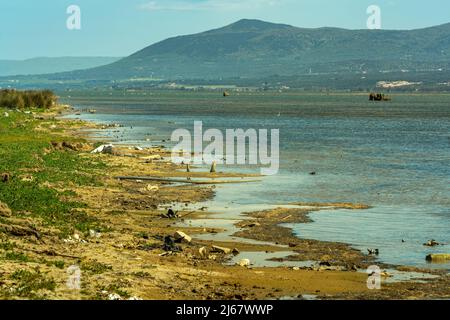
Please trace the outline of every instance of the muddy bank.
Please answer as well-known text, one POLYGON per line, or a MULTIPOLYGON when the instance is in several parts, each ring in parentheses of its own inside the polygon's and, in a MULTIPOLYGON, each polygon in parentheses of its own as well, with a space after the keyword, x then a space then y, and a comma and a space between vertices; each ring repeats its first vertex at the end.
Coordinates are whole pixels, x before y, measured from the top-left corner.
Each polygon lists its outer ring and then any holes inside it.
MULTIPOLYGON (((305 295, 315 295, 325 298, 359 298, 376 297, 381 294, 368 290, 366 284, 367 274, 353 271, 354 266, 364 267, 372 260, 346 245, 296 239, 287 228, 277 226, 281 222, 308 222, 307 209, 284 209, 249 214, 257 220, 258 225, 244 227, 241 236, 268 241, 263 245, 237 241, 233 242, 196 240, 195 235, 222 231, 214 228, 179 227, 179 221, 211 215, 206 211, 196 209, 200 203, 215 196, 215 186, 172 183, 162 181, 118 180, 117 176, 149 176, 167 178, 229 179, 242 176, 235 174, 200 172, 187 173, 184 167, 175 165, 165 159, 169 153, 159 146, 136 151, 132 146, 117 146, 111 154, 90 154, 98 143, 91 140, 87 132, 91 130, 109 130, 95 124, 72 120, 55 120, 59 112, 18 116, 10 126, 15 128, 27 125, 20 133, 23 141, 36 143, 35 154, 28 167, 17 167, 4 187, 10 194, 0 196, 7 213, 0 217, 0 223, 9 227, 0 229, 0 297, 4 299, 139 299, 275 299, 285 297, 301 298, 305 295), (235 256, 214 249, 214 246, 230 248, 245 258, 247 252, 278 252, 291 251, 295 253, 290 259, 321 261, 347 267, 342 270, 281 267, 267 268, 226 265, 235 256), (194 237, 189 241, 170 242, 166 239, 174 240, 178 230, 194 237), (41 208, 27 201, 32 194, 36 199, 36 191, 44 196, 41 208), (79 287, 67 286, 74 270, 79 270, 79 287), (176 205, 180 208, 175 217, 167 217, 168 208, 176 205), (16 209, 13 197, 23 201, 25 210, 16 209), (16 182, 21 188, 12 188, 16 182)), ((435 291, 445 296, 446 292, 441 286, 446 283, 439 280, 414 289, 417 296, 431 294, 434 285, 440 288, 435 291)), ((13 135, 7 143, 18 140, 13 135)))
POLYGON ((318 272, 329 272, 333 270, 341 270, 348 273, 358 271, 362 272, 371 265, 375 265, 386 270, 382 272, 382 290, 368 290, 360 292, 348 292, 334 295, 318 294, 316 298, 321 299, 438 299, 450 297, 450 276, 444 270, 433 270, 384 264, 376 261, 376 256, 366 255, 347 244, 340 243, 301 239, 293 234, 292 229, 282 226, 286 223, 311 223, 312 221, 309 217, 309 212, 327 209, 366 209, 370 206, 358 204, 338 203, 298 203, 297 205, 309 207, 296 209, 288 208, 282 208, 246 213, 244 215, 251 217, 251 220, 240 221, 237 225, 243 230, 234 234, 235 236, 262 241, 268 241, 281 245, 287 245, 295 254, 275 260, 284 263, 291 261, 303 261, 316 262, 301 269, 306 270, 312 270, 318 272), (400 280, 395 280, 398 276, 400 280))
MULTIPOLYGON (((313 206, 309 205, 311 207, 294 209, 280 208, 271 210, 247 213, 245 215, 252 217, 254 221, 244 221, 238 224, 243 230, 233 235, 263 241, 269 241, 278 244, 286 245, 297 254, 289 256, 284 260, 293 261, 315 261, 334 266, 342 266, 349 270, 353 270, 366 268, 375 261, 374 257, 365 255, 358 250, 351 248, 350 245, 340 243, 301 239, 295 236, 291 229, 282 225, 286 223, 310 223, 309 213, 314 210, 320 210, 322 207, 318 205, 313 206)), ((335 204, 332 208, 339 208, 335 204)))

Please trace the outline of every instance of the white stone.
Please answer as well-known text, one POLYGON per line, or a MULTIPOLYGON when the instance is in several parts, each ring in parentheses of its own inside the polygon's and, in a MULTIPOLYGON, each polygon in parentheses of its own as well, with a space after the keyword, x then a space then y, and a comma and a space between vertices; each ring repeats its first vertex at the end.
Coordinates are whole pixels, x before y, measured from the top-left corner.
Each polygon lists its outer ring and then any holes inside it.
POLYGON ((180 231, 176 231, 174 235, 175 240, 178 241, 184 242, 186 243, 190 243, 192 240, 192 238, 185 233, 180 231))
POLYGON ((239 266, 244 267, 249 267, 250 265, 250 260, 248 259, 241 259, 238 264, 239 266))

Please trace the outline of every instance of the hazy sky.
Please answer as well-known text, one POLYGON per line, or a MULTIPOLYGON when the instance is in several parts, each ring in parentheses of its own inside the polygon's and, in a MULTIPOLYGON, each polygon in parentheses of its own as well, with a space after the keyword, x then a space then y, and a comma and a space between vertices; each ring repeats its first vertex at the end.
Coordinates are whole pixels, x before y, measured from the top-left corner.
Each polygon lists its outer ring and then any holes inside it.
POLYGON ((0 59, 23 59, 40 56, 126 56, 153 43, 172 36, 199 32, 223 26, 243 18, 259 19, 302 27, 315 27, 330 26, 357 29, 366 28, 367 15, 366 10, 369 5, 378 5, 381 9, 383 29, 411 29, 425 27, 450 22, 450 0, 260 0, 0 0, 0 59), (66 21, 69 16, 66 11, 70 5, 78 5, 81 10, 81 30, 67 30, 66 21))

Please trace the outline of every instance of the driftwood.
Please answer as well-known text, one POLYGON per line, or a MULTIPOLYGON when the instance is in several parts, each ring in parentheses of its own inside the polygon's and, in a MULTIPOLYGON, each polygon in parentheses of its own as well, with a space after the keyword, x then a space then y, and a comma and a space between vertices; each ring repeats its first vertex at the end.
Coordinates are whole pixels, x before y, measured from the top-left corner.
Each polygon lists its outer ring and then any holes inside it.
POLYGON ((41 237, 40 233, 36 230, 32 228, 15 225, 4 224, 0 224, 0 232, 1 232, 15 236, 21 236, 19 237, 26 236, 34 236, 39 239, 41 238, 41 237))
POLYGON ((122 176, 116 177, 116 179, 123 180, 133 180, 152 181, 156 181, 174 183, 185 183, 203 185, 223 184, 246 183, 254 182, 258 182, 261 180, 235 180, 237 181, 230 180, 226 180, 204 181, 198 181, 179 179, 174 179, 155 177, 142 177, 132 176, 128 177, 122 176))
POLYGON ((197 212, 195 211, 191 211, 189 212, 188 212, 184 214, 179 216, 179 218, 183 219, 184 218, 192 214, 193 213, 197 212))
POLYGON ((58 253, 52 250, 44 250, 42 251, 29 248, 20 248, 21 250, 26 251, 32 252, 37 254, 41 254, 49 256, 58 256, 66 258, 77 259, 81 259, 80 257, 76 256, 69 255, 58 253))

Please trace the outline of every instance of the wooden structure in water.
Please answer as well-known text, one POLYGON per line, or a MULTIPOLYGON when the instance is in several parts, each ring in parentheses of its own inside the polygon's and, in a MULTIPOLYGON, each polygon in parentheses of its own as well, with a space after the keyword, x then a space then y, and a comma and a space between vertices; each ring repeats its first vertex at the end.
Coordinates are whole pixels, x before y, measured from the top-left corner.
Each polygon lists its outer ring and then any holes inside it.
POLYGON ((370 101, 391 101, 391 98, 385 95, 386 94, 376 93, 370 93, 369 98, 370 101))

